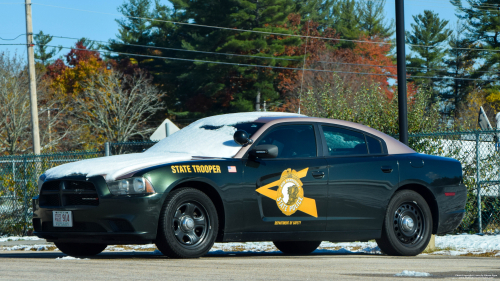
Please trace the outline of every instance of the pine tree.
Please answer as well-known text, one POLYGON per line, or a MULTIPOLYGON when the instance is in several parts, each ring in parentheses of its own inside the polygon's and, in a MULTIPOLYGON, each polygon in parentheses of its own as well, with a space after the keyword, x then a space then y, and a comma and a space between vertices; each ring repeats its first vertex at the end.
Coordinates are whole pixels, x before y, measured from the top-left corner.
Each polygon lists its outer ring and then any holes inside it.
POLYGON ((50 48, 45 45, 47 45, 52 41, 53 37, 53 36, 46 34, 44 34, 42 30, 38 34, 34 35, 35 47, 35 53, 34 55, 36 60, 40 63, 45 66, 51 63, 52 63, 52 59, 58 52, 62 50, 62 47, 54 48, 56 47, 50 48))
MULTIPOLYGON (((117 9, 127 18, 115 20, 119 26, 117 37, 117 39, 111 39, 107 47, 106 48, 110 51, 133 54, 151 54, 149 49, 139 46, 132 46, 134 45, 151 46, 153 29, 154 23, 148 19, 155 18, 156 7, 158 3, 151 0, 128 0, 117 9)), ((134 64, 141 68, 148 68, 151 63, 151 59, 137 56, 122 55, 121 55, 111 57, 122 64, 134 64)))
POLYGON ((478 58, 478 52, 469 49, 474 48, 474 43, 466 35, 466 27, 462 22, 457 22, 456 29, 450 37, 449 40, 449 48, 447 51, 447 55, 444 61, 449 72, 448 75, 455 79, 448 80, 448 91, 443 96, 444 100, 448 100, 448 111, 456 110, 465 99, 473 86, 474 82, 473 80, 467 80, 473 77, 475 63, 478 58))
POLYGON ((500 30, 500 22, 499 18, 500 14, 500 1, 496 0, 451 0, 451 3, 455 6, 460 13, 456 16, 465 21, 467 29, 466 35, 473 47, 479 49, 473 51, 475 56, 481 59, 477 61, 481 64, 470 77, 475 78, 481 78, 485 81, 478 81, 474 82, 487 94, 486 100, 495 108, 500 109, 500 88, 497 82, 500 77, 500 73, 498 69, 500 65, 500 30), (467 2, 466 6, 462 5, 462 2, 467 2))
POLYGON ((433 93, 433 100, 436 101, 440 92, 440 89, 443 79, 439 77, 442 76, 442 69, 444 68, 443 59, 447 53, 441 46, 453 32, 446 27, 449 21, 440 19, 438 14, 426 9, 423 14, 413 16, 415 23, 411 23, 412 31, 406 33, 406 43, 410 45, 410 49, 417 56, 409 55, 407 61, 408 70, 417 85, 428 86, 433 93), (418 78, 419 76, 432 77, 437 78, 418 78))
POLYGON ((217 113, 254 110, 256 96, 260 93, 262 101, 275 102, 281 98, 277 85, 276 78, 279 72, 269 68, 253 67, 247 65, 287 66, 294 61, 276 60, 277 55, 286 58, 285 46, 296 45, 300 44, 300 39, 295 37, 271 35, 265 32, 291 34, 286 25, 288 16, 293 10, 295 6, 292 0, 225 0, 219 1, 205 0, 174 3, 174 11, 177 5, 182 6, 184 11, 178 16, 186 18, 199 25, 206 25, 236 28, 250 31, 242 31, 210 28, 199 26, 183 26, 177 31, 182 41, 182 49, 222 53, 218 55, 201 53, 184 53, 179 55, 190 59, 245 64, 240 66, 192 62, 179 62, 175 64, 178 69, 176 95, 180 109, 210 113, 217 113), (258 58, 230 56, 223 55, 224 53, 255 56, 262 57, 258 58))
POLYGON ((387 38, 391 37, 394 33, 394 19, 389 23, 385 23, 385 13, 384 15, 385 0, 377 1, 368 0, 359 2, 358 6, 359 14, 360 12, 359 19, 361 24, 361 28, 365 33, 368 37, 373 38, 377 37, 380 38, 387 38))
POLYGON ((318 24, 318 28, 320 32, 328 28, 334 28, 338 22, 340 18, 341 10, 341 5, 340 5, 343 0, 296 0, 296 12, 301 15, 303 20, 309 20, 314 22, 318 24))

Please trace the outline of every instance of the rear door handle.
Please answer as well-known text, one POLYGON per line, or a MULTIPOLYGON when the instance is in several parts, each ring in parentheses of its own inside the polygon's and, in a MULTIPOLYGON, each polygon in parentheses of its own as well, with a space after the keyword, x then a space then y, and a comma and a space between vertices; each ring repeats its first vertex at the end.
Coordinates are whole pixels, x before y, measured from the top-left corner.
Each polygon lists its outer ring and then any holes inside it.
POLYGON ((324 172, 320 171, 314 171, 313 173, 312 171, 312 176, 317 179, 321 179, 324 178, 325 174, 324 172))
POLYGON ((382 166, 381 169, 384 173, 391 173, 393 170, 394 169, 390 166, 382 166))

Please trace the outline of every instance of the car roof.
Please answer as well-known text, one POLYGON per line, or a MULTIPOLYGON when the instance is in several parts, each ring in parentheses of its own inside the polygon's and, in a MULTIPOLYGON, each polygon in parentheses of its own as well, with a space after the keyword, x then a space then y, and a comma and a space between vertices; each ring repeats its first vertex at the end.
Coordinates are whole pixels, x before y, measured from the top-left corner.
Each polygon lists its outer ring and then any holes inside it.
MULTIPOLYGON (((384 133, 370 127, 357 123, 342 120, 334 119, 310 117, 278 116, 274 117, 261 117, 254 121, 258 123, 266 123, 257 132, 252 135, 252 139, 256 140, 270 127, 279 124, 301 122, 322 123, 328 125, 330 124, 354 129, 362 131, 380 138, 386 143, 388 154, 407 154, 416 153, 414 150, 390 136, 384 133)), ((248 150, 250 146, 245 146, 233 157, 238 158, 242 158, 248 150)))

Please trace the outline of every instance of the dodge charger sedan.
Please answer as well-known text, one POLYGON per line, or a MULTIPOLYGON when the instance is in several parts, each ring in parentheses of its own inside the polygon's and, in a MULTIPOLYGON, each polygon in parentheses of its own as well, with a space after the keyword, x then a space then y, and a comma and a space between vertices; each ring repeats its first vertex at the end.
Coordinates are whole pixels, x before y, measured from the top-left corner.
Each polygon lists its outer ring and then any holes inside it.
POLYGON ((39 195, 33 199, 33 224, 36 235, 54 243, 64 253, 74 256, 89 256, 99 254, 109 245, 155 243, 162 253, 173 258, 193 258, 205 255, 216 242, 273 241, 276 247, 285 254, 307 254, 315 250, 322 241, 338 242, 376 240, 381 250, 388 255, 410 256, 420 254, 426 247, 432 234, 443 234, 454 230, 463 218, 466 199, 466 189, 462 182, 461 163, 453 159, 420 154, 384 133, 362 125, 344 121, 309 117, 295 114, 255 112, 223 115, 202 119, 164 139, 143 153, 98 158, 62 165, 46 171, 39 179, 39 195))

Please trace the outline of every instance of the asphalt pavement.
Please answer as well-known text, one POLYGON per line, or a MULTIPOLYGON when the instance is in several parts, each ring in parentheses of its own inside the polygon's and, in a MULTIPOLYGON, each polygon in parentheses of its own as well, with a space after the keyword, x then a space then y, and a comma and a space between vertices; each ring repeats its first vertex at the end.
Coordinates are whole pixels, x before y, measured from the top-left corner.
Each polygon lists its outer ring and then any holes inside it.
POLYGON ((446 279, 462 279, 475 280, 498 279, 500 275, 500 258, 496 257, 489 258, 477 257, 420 255, 416 257, 393 257, 382 255, 358 254, 314 254, 303 256, 288 256, 277 253, 213 253, 199 259, 179 260, 169 258, 149 252, 105 252, 89 259, 72 259, 59 252, 0 251, 0 280, 361 280, 446 279), (398 277, 394 275, 406 271, 430 273, 431 277, 398 277))

